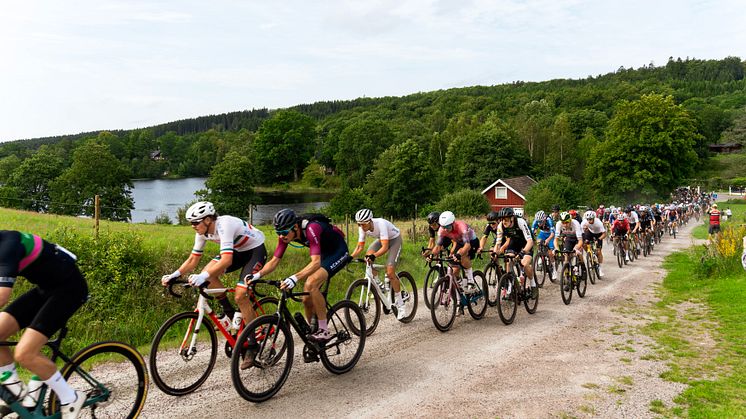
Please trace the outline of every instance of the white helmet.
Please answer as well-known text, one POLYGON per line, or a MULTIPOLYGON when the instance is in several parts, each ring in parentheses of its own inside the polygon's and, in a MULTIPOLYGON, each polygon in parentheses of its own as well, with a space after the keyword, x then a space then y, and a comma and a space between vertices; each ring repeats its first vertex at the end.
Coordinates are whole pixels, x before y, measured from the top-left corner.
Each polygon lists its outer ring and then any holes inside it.
POLYGON ((212 203, 204 201, 201 201, 196 203, 189 207, 186 213, 185 217, 189 222, 193 222, 200 221, 206 217, 211 215, 215 215, 215 209, 212 203))
POLYGON ((440 214, 439 221, 440 226, 444 227, 452 225, 455 221, 455 215, 450 211, 446 211, 440 214))
POLYGON ((371 220, 373 217, 372 210, 368 209, 363 208, 365 209, 360 209, 355 215, 355 219, 357 223, 365 223, 371 220))
POLYGON ((594 211, 590 210, 589 210, 584 213, 584 218, 589 221, 595 219, 596 215, 594 211))

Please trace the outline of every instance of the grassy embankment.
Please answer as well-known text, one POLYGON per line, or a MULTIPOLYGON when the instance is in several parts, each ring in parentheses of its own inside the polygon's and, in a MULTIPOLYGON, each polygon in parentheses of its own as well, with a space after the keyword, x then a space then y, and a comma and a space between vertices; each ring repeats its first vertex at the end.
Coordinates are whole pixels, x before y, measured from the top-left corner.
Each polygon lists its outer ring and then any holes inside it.
MULTIPOLYGON (((733 258, 724 264, 725 269, 709 276, 703 273, 702 256, 705 250, 701 245, 691 249, 670 255, 663 266, 669 271, 659 292, 661 300, 653 310, 658 319, 642 330, 655 339, 658 345, 657 356, 668 364, 669 370, 662 374, 663 379, 687 384, 687 389, 675 399, 676 406, 666 406, 661 400, 653 400, 650 411, 666 416, 717 417, 746 417, 746 273, 733 258)), ((746 222, 746 203, 732 204, 720 203, 721 211, 730 206, 734 215, 723 227, 740 225, 746 222)), ((707 238, 707 225, 694 228, 695 237, 707 238)), ((737 253, 739 259, 741 251, 739 247, 737 253)))
MULTIPOLYGON (((66 247, 78 255, 81 269, 89 281, 92 298, 70 321, 71 335, 67 346, 74 351, 91 342, 108 339, 120 340, 132 343, 145 349, 164 320, 177 312, 192 309, 195 300, 185 298, 178 300, 164 295, 160 282, 161 275, 171 272, 181 264, 192 248, 194 233, 190 227, 165 225, 100 222, 100 240, 94 241, 93 221, 89 219, 42 214, 4 209, 0 209, 0 228, 32 232, 66 247)), ((421 285, 427 269, 420 255, 420 248, 427 243, 425 222, 419 222, 417 241, 412 240, 412 222, 395 222, 406 236, 399 270, 408 270, 421 285)), ((281 279, 300 270, 309 260, 307 249, 289 248, 280 267, 270 278, 281 279)), ((354 279, 362 276, 362 266, 350 265, 351 272, 343 271, 332 279, 329 300, 333 302, 343 298, 347 287, 354 279)), ((267 226, 260 226, 267 237, 268 251, 271 255, 277 242, 276 234, 267 226)), ((357 226, 352 224, 348 235, 350 250, 354 248, 357 237, 357 226)), ((208 243, 205 255, 213 255, 219 251, 217 244, 208 243)), ((22 280, 13 292, 15 296, 28 288, 28 283, 22 280)), ((238 278, 237 272, 227 276, 225 284, 234 285, 238 278)), ((486 221, 471 220, 472 225, 481 229, 486 221)), ((426 306, 422 305, 417 310, 423 312, 426 306)), ((209 260, 204 257, 200 267, 209 260)), ((295 309, 300 309, 300 304, 295 304, 295 309)), ((484 261, 476 264, 479 269, 484 261)))

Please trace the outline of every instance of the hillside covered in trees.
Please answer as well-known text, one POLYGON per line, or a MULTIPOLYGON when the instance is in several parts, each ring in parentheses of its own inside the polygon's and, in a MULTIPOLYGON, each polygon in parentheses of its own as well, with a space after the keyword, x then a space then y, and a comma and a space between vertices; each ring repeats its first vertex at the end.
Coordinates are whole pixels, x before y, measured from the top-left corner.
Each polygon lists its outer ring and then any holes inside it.
POLYGON ((412 215, 415 204, 421 209, 460 189, 482 189, 498 178, 521 175, 577 189, 575 205, 614 199, 660 198, 680 184, 705 181, 692 178, 708 157, 707 144, 723 141, 746 143, 746 65, 736 56, 720 60, 670 59, 666 65, 631 68, 579 80, 564 79, 448 89, 402 96, 312 103, 281 110, 263 109, 200 117, 137 130, 100 132, 0 143, 0 206, 69 214, 84 214, 94 194, 107 195, 112 210, 103 215, 113 219, 128 219, 131 206, 128 190, 131 178, 209 176, 205 197, 219 202, 225 213, 243 214, 249 203, 255 202, 253 186, 280 184, 302 180, 311 186, 340 189, 329 211, 340 214, 364 204, 394 216, 412 215))

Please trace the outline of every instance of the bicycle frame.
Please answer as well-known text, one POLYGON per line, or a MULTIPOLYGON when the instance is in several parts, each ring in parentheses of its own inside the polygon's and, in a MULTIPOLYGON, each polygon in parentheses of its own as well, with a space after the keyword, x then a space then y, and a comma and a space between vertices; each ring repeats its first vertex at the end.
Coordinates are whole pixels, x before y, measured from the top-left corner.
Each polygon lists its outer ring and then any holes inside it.
POLYGON ((358 305, 362 306, 363 300, 364 299, 365 305, 368 306, 370 302, 371 295, 367 291, 371 289, 371 288, 376 292, 383 303, 385 313, 389 314, 393 305, 391 298, 391 288, 387 291, 383 290, 380 285, 379 282, 374 279, 373 269, 385 269, 385 265, 368 263, 366 261, 365 275, 367 282, 367 287, 360 290, 360 297, 358 300, 358 305))

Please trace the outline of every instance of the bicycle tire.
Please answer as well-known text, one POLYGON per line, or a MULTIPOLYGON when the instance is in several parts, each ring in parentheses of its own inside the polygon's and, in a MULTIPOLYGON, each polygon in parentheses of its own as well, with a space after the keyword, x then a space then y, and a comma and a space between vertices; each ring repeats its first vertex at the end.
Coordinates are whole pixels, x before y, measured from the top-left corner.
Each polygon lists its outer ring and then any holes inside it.
POLYGON ((499 284, 500 293, 500 297, 498 301, 498 313, 501 320, 505 325, 510 325, 514 321, 517 311, 517 307, 518 303, 517 298, 517 291, 513 285, 515 283, 516 279, 513 273, 506 273, 501 276, 499 284))
MULTIPOLYGON (((417 285, 414 279, 410 273, 406 271, 402 271, 396 274, 398 275, 400 282, 400 289, 403 293, 405 290, 409 297, 406 297, 402 294, 407 314, 408 315, 398 321, 403 323, 408 323, 412 321, 416 315, 418 304, 418 296, 417 285)), ((395 302, 395 296, 393 292, 391 294, 391 303, 394 315, 398 315, 398 311, 395 302)))
POLYGON ((336 303, 327 313, 328 329, 333 335, 332 339, 325 343, 323 348, 319 353, 322 364, 330 373, 341 374, 348 372, 357 364, 364 350, 366 338, 366 334, 357 335, 349 331, 353 327, 358 330, 366 328, 365 319, 361 310, 353 301, 343 300, 336 303))
POLYGON ((427 308, 430 309, 432 300, 432 293, 434 285, 438 278, 445 275, 440 266, 441 265, 434 265, 429 269, 424 281, 423 286, 423 299, 427 308))
POLYGON ((234 350, 230 365, 232 382, 238 394, 244 399, 254 403, 259 403, 267 400, 275 395, 282 387, 287 379, 293 363, 294 345, 293 337, 286 322, 280 320, 278 315, 264 315, 252 320, 238 337, 236 343, 236 348, 246 348, 248 344, 248 339, 252 334, 257 337, 258 349, 255 355, 255 366, 244 370, 239 369, 248 351, 244 350, 234 350), (266 388, 257 388, 263 384, 267 384, 266 388))
MULTIPOLYGON (((61 370, 61 375, 73 389, 82 391, 87 394, 87 399, 79 417, 86 417, 88 413, 92 417, 112 417, 137 418, 140 414, 147 398, 148 380, 147 368, 141 354, 133 347, 125 343, 113 341, 106 341, 92 344, 81 350, 71 357, 69 362, 65 364, 61 370), (123 363, 132 364, 134 374, 126 373, 127 377, 123 379, 123 363), (126 395, 131 395, 131 399, 123 399, 126 395)), ((49 405, 49 413, 59 413, 60 405, 59 400, 54 392, 50 392, 49 405)))
POLYGON ((549 269, 547 262, 548 256, 543 254, 538 254, 533 261, 533 266, 534 276, 538 287, 543 287, 546 278, 549 274, 550 267, 549 269), (541 272, 541 274, 538 273, 541 272))
POLYGON ((487 304, 491 307, 495 307, 498 303, 497 299, 499 295, 498 288, 499 282, 498 271, 497 267, 492 263, 490 263, 486 266, 484 275, 487 282, 487 304))
POLYGON ((279 299, 273 296, 267 296, 258 300, 257 305, 258 303, 259 309, 255 309, 257 317, 262 315, 269 314, 274 314, 277 312, 277 308, 279 304, 279 299))
POLYGON ((488 305, 486 293, 487 287, 487 281, 485 275, 480 271, 473 271, 473 277, 477 290, 474 294, 465 296, 468 300, 467 308, 472 318, 476 320, 480 320, 484 317, 488 305))
POLYGON ((574 286, 572 280, 572 273, 571 268, 569 263, 564 263, 562 269, 560 277, 560 286, 561 296, 562 300, 565 305, 569 305, 572 299, 572 295, 574 290, 574 286))
POLYGON ((538 306, 539 294, 540 292, 537 286, 536 298, 533 297, 532 289, 530 285, 530 281, 527 279, 524 285, 524 298, 523 302, 526 310, 529 314, 535 314, 538 306))
POLYGON ((580 266, 581 272, 581 276, 576 278, 576 287, 577 293, 580 298, 584 298, 586 294, 588 282, 588 274, 589 276, 588 270, 589 271, 585 265, 581 264, 580 266))
MULTIPOLYGON (((587 269, 586 272, 587 272, 587 276, 591 283, 592 284, 596 284, 595 271, 594 269, 587 269)), ((592 257, 590 253, 586 252, 585 258, 586 260, 586 266, 588 267, 592 267, 593 265, 592 257)))
POLYGON ((455 289, 449 276, 442 276, 434 283, 431 305, 431 317, 436 329, 442 332, 448 331, 452 326, 455 320, 456 314, 456 310, 458 303, 456 298, 455 289))
POLYGON ((614 247, 615 249, 616 257, 619 268, 622 268, 624 263, 624 259, 623 248, 620 243, 615 243, 614 247))
POLYGON ((195 353, 188 355, 183 353, 179 347, 179 343, 191 342, 193 328, 198 316, 198 312, 182 312, 171 317, 159 328, 152 342, 149 360, 150 371, 153 381, 160 390, 169 395, 178 396, 189 394, 202 385, 209 376, 215 365, 217 354, 217 336, 210 319, 204 316, 197 338, 204 338, 206 335, 209 340, 205 343, 199 343, 195 353), (187 374, 197 366, 197 356, 203 366, 193 372, 197 374, 187 374), (170 348, 169 344, 176 342, 175 348, 170 348))
MULTIPOLYGON (((359 306, 366 320, 366 326, 365 333, 368 337, 375 331, 380 320, 382 308, 381 305, 381 299, 377 292, 372 289, 372 287, 368 287, 368 279, 363 278, 354 281, 348 288, 345 297, 346 300, 352 301, 359 306)), ((361 331, 353 328, 353 333, 360 335, 361 331)), ((350 322, 352 319, 348 319, 350 322)))

